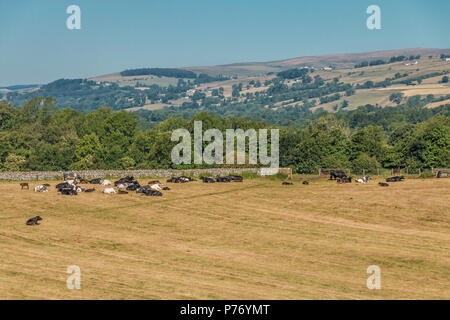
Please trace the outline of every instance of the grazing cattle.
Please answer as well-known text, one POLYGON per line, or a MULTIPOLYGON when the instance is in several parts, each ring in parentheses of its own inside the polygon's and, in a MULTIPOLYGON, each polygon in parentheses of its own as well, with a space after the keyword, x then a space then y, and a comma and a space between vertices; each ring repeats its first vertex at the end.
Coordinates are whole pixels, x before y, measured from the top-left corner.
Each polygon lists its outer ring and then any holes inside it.
POLYGON ((303 185, 309 185, 309 182, 305 180, 305 181, 302 182, 303 185))
POLYGON ((106 188, 102 190, 102 193, 109 194, 115 194, 116 192, 114 188, 106 188))
POLYGON ((112 182, 109 180, 103 180, 101 183, 102 186, 107 186, 112 185, 112 182))
POLYGON ((128 194, 128 192, 127 191, 119 190, 118 189, 118 194, 128 194))
POLYGON ((378 185, 383 187, 387 187, 390 185, 387 183, 383 182, 379 182, 378 185))
POLYGON ((47 188, 45 188, 47 187, 43 185, 39 185, 34 188, 34 192, 48 192, 47 188))
POLYGON ((329 180, 346 178, 347 176, 344 171, 340 170, 330 170, 330 178, 329 180))
POLYGON ((36 217, 28 219, 26 223, 26 225, 31 225, 29 226, 36 225, 40 225, 39 221, 43 220, 40 216, 36 216, 36 217))
POLYGON ((93 192, 97 189, 93 188, 91 188, 86 190, 83 192, 88 193, 93 192))
POLYGON ((101 184, 101 179, 97 178, 93 179, 88 182, 91 184, 101 184))
POLYGON ((371 178, 370 176, 366 176, 364 177, 355 179, 355 182, 360 183, 368 183, 371 178))
POLYGON ((405 179, 404 176, 396 176, 394 177, 390 177, 386 179, 386 182, 396 182, 403 181, 405 179))
POLYGON ((352 177, 345 177, 343 178, 339 178, 337 179, 337 183, 341 184, 346 183, 351 183, 352 181, 352 177))
POLYGON ((282 182, 282 185, 293 185, 293 183, 291 182, 282 182))
POLYGON ((21 189, 24 189, 25 186, 29 191, 29 184, 27 183, 20 183, 21 189))

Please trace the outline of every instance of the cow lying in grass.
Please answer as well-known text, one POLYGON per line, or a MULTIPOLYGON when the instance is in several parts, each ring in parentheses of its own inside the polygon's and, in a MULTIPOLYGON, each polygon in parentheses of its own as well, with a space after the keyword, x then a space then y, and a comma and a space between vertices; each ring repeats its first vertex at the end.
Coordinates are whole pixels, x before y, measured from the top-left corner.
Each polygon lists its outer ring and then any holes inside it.
POLYGON ((293 183, 292 182, 288 182, 284 181, 283 183, 282 181, 282 185, 293 185, 293 183))
POLYGON ((352 181, 352 177, 345 177, 343 178, 339 178, 337 179, 337 183, 342 184, 347 183, 351 183, 352 181))
POLYGON ((109 194, 116 194, 116 192, 114 188, 106 188, 102 190, 102 193, 109 194))
POLYGON ((366 176, 364 177, 355 179, 355 182, 360 183, 368 183, 371 178, 370 176, 366 176))
POLYGON ((29 226, 36 225, 40 225, 39 221, 43 220, 40 216, 36 216, 36 217, 28 219, 26 223, 26 225, 31 225, 29 226))
POLYGON ((395 177, 390 177, 386 179, 386 182, 396 182, 403 181, 405 179, 404 176, 393 176, 395 177))
POLYGON ((47 187, 43 185, 39 185, 34 188, 34 192, 48 192, 47 187))
POLYGON ((382 182, 377 183, 380 185, 378 186, 387 187, 390 185, 388 183, 382 182))

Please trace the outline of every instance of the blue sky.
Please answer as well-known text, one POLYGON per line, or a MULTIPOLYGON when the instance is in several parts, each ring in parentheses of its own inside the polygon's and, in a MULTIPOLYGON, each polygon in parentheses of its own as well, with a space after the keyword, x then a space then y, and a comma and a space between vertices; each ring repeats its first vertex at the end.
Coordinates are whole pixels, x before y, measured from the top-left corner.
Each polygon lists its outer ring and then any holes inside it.
POLYGON ((115 72, 134 67, 167 67, 226 64, 235 62, 266 61, 320 54, 358 52, 419 47, 450 48, 450 1, 446 0, 251 0, 131 0, 124 1, 88 0, 0 0, 0 86, 16 84, 45 83, 61 78, 79 78, 115 72), (381 30, 368 30, 366 26, 366 7, 375 3, 381 7, 381 30), (66 25, 66 8, 73 3, 81 8, 81 30, 67 30, 66 25))

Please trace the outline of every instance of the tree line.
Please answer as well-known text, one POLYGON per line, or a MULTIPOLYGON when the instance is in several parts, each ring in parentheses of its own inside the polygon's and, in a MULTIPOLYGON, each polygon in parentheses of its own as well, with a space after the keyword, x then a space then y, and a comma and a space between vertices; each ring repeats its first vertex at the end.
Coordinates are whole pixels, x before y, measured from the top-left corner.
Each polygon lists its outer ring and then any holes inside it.
POLYGON ((280 129, 280 166, 293 168, 297 173, 315 173, 318 168, 350 168, 356 171, 373 171, 379 168, 405 167, 414 168, 450 167, 450 105, 431 110, 413 105, 404 105, 394 108, 361 107, 354 111, 331 114, 321 111, 314 113, 305 112, 303 122, 288 126, 267 122, 240 118, 233 115, 213 114, 194 109, 183 115, 178 114, 153 121, 137 112, 114 111, 110 108, 102 107, 89 113, 84 113, 68 108, 58 109, 55 99, 35 97, 15 108, 10 102, 0 102, 0 171, 31 170, 141 169, 172 168, 179 169, 212 167, 205 164, 176 166, 171 161, 171 152, 176 143, 171 141, 172 130, 184 128, 192 132, 194 120, 203 121, 203 129, 216 128, 224 132, 229 128, 256 129, 280 129))

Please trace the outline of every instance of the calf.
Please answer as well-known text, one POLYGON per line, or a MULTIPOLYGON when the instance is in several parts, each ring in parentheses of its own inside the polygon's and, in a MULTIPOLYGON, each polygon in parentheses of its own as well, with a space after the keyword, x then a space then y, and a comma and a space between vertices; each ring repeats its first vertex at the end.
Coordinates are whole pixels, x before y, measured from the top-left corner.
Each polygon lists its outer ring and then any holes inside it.
POLYGON ((27 183, 20 183, 21 189, 24 189, 25 186, 29 191, 29 184, 27 183))
POLYGON ((309 182, 305 180, 305 181, 302 182, 303 185, 309 185, 309 182))
POLYGON ((379 182, 378 185, 383 187, 387 187, 390 185, 387 183, 383 182, 379 182))
POLYGON ((93 188, 91 188, 86 190, 83 192, 88 193, 93 192, 97 189, 93 188))
POLYGON ((40 216, 36 216, 36 217, 28 219, 26 223, 26 225, 31 225, 29 226, 35 225, 39 225, 41 224, 37 221, 43 220, 40 216))
POLYGON ((282 185, 293 185, 293 183, 291 182, 282 182, 282 185))

